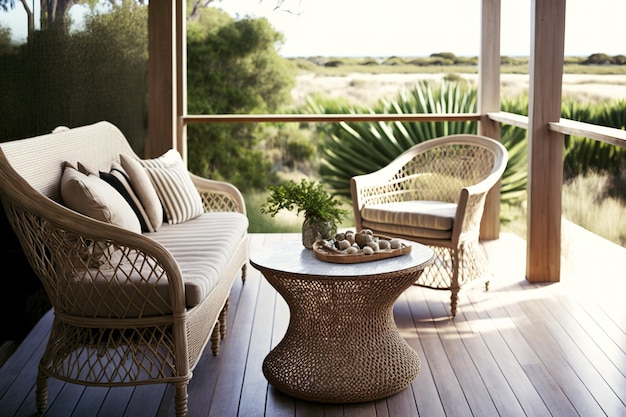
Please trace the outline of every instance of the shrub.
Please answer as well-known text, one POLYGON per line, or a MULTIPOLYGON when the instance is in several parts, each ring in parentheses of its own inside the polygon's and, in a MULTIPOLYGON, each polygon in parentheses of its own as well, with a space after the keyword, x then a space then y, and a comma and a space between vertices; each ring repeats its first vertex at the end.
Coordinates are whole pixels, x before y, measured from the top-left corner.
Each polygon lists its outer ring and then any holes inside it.
POLYGON ((596 53, 591 55, 580 64, 587 65, 609 65, 614 63, 612 57, 606 54, 602 53, 596 53))

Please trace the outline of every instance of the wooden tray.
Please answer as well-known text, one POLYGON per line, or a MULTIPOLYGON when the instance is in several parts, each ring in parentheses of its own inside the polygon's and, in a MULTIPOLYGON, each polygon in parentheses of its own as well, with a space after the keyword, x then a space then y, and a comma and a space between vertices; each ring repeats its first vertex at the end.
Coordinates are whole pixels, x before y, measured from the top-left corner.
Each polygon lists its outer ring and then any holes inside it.
MULTIPOLYGON (((369 255, 364 254, 361 252, 354 254, 348 254, 333 247, 326 246, 325 241, 323 240, 318 240, 313 244, 312 249, 316 258, 322 261, 334 263, 358 263, 369 262, 409 254, 413 246, 407 245, 403 242, 401 242, 401 247, 396 249, 384 249, 369 255)), ((380 240, 391 240, 391 238, 385 236, 375 235, 380 240)), ((327 241, 334 241, 334 238, 326 240, 327 241)))

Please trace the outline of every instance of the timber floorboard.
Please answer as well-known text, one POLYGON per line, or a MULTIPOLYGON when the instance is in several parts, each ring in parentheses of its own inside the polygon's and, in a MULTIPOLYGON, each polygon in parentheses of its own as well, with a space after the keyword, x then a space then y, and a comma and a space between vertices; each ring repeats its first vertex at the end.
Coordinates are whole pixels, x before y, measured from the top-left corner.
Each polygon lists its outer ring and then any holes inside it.
MULTIPOLYGON (((609 246, 600 250, 598 240, 593 240, 594 249, 580 248, 574 242, 585 243, 587 234, 575 229, 566 246, 571 262, 564 265, 561 283, 531 283, 525 280, 525 241, 513 235, 503 233, 500 239, 483 243, 494 272, 489 291, 478 281, 464 286, 460 292, 458 314, 453 320, 449 316, 449 293, 413 286, 403 293, 394 305, 394 317, 401 334, 421 358, 421 372, 407 389, 382 400, 353 404, 319 404, 295 399, 281 393, 268 384, 261 371, 264 356, 281 340, 289 323, 289 307, 257 270, 248 265, 246 283, 237 278, 231 292, 226 334, 217 357, 207 348, 197 366, 188 388, 190 417, 308 417, 450 417, 595 416, 626 417, 626 310, 621 300, 626 289, 626 263, 614 259, 626 257, 626 249, 609 246)), ((122 388, 86 387, 49 378, 49 399, 45 417, 76 417, 89 416, 112 417, 174 417, 174 388, 164 384, 122 388)), ((35 416, 35 382, 38 363, 46 343, 53 315, 51 310, 37 324, 0 369, 0 417, 35 416)), ((276 240, 289 239, 298 244, 299 234, 251 234, 250 250, 276 240)))

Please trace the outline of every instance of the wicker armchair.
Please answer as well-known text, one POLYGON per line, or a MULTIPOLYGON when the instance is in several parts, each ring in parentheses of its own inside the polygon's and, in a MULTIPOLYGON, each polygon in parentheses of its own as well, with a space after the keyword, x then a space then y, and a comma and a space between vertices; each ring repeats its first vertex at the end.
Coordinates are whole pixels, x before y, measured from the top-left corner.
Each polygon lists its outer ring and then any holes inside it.
POLYGON ((375 233, 408 239, 433 247, 436 255, 435 262, 424 271, 415 284, 420 286, 451 291, 451 315, 456 316, 459 291, 462 285, 476 278, 488 276, 489 270, 485 253, 479 244, 480 225, 487 193, 497 182, 504 172, 508 158, 507 150, 498 141, 477 135, 453 135, 423 142, 408 149, 385 167, 373 173, 352 177, 351 190, 355 220, 357 230, 370 229, 375 233))

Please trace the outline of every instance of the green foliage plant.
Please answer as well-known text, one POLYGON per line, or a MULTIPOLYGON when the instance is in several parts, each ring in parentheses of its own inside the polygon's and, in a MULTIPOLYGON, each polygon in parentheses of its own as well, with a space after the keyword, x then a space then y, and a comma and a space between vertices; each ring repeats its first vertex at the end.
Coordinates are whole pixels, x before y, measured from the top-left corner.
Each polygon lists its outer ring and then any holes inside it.
MULTIPOLYGON (((295 67, 287 60, 279 56, 277 48, 283 41, 282 35, 274 30, 267 19, 234 19, 218 9, 209 7, 197 14, 189 25, 187 51, 188 113, 193 114, 257 114, 278 112, 291 101, 291 89, 295 82, 295 67)), ((187 129, 189 155, 188 162, 190 171, 203 176, 230 181, 242 190, 261 189, 273 180, 270 160, 260 146, 268 125, 251 123, 191 124, 187 129)))
POLYGON ((268 214, 273 218, 280 210, 286 210, 291 211, 295 209, 298 214, 304 213, 305 220, 312 220, 329 221, 336 225, 340 223, 343 217, 349 213, 341 207, 341 202, 337 199, 325 189, 322 183, 315 181, 310 181, 303 177, 299 183, 292 180, 280 185, 268 187, 269 193, 267 200, 261 206, 261 213, 268 214))
POLYGON ((105 11, 98 7, 90 8, 84 19, 83 24, 70 31, 58 30, 43 26, 29 37, 28 44, 12 45, 8 54, 3 54, 0 46, 0 106, 2 110, 2 128, 0 132, 0 141, 32 136, 49 132, 59 125, 79 126, 103 120, 110 121, 122 130, 137 153, 143 156, 146 133, 147 105, 146 71, 148 59, 148 6, 123 1, 105 11))
MULTIPOLYGON (((618 174, 626 165, 626 149, 618 146, 587 138, 567 135, 565 139, 564 176, 568 179, 593 171, 604 171, 610 174, 618 174)), ((563 100, 562 117, 567 119, 620 129, 626 129, 626 100, 616 100, 598 103, 588 102, 582 102, 567 98, 563 100)))
MULTIPOLYGON (((329 125, 328 136, 321 152, 320 173, 325 182, 338 194, 349 197, 350 193, 349 183, 352 176, 372 172, 386 165, 403 151, 416 144, 432 138, 455 133, 475 133, 477 129, 476 122, 397 122, 366 122, 342 123, 329 125)), ((382 100, 377 106, 370 109, 355 107, 343 112, 354 113, 406 114, 411 113, 470 113, 475 111, 477 99, 476 90, 465 83, 420 81, 413 89, 401 92, 396 100, 382 100)))
MULTIPOLYGON (((350 197, 350 177, 357 175, 372 172, 386 165, 403 151, 416 144, 437 137, 454 134, 476 134, 478 125, 474 122, 398 122, 366 122, 329 124, 325 131, 327 138, 321 151, 320 174, 325 182, 339 195, 350 197)), ((477 104, 477 91, 473 86, 465 82, 444 81, 440 83, 432 81, 422 81, 410 90, 401 92, 395 100, 383 100, 377 107, 366 109, 355 106, 351 108, 334 107, 322 100, 310 103, 312 112, 362 113, 367 112, 392 114, 425 113, 475 113, 477 104)), ((518 204, 526 197, 527 167, 527 149, 526 130, 506 125, 502 127, 501 140, 509 152, 509 161, 501 182, 501 200, 509 204, 518 204)), ((502 105, 505 110, 521 114, 527 111, 527 100, 522 99, 507 102, 502 105)))

